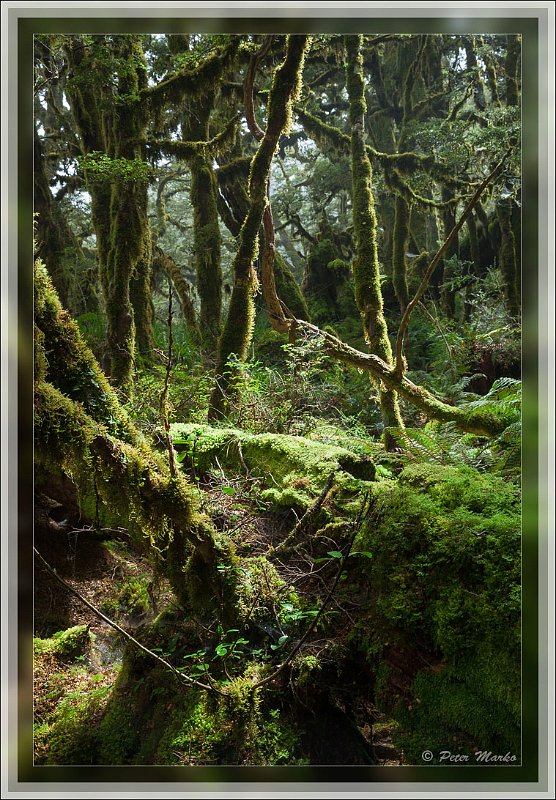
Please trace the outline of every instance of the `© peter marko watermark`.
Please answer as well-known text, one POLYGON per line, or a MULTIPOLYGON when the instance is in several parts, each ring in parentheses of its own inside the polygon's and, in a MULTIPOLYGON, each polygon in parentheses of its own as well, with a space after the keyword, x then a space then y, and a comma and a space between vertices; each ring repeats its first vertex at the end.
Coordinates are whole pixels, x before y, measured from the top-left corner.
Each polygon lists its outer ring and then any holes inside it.
MULTIPOLYGON (((518 760, 517 756, 509 752, 502 754, 496 754, 489 751, 477 751, 472 754, 456 753, 446 750, 442 750, 437 754, 436 763, 476 763, 499 764, 517 764, 518 760)), ((429 750, 424 750, 421 757, 424 762, 431 763, 435 758, 435 754, 429 750)))

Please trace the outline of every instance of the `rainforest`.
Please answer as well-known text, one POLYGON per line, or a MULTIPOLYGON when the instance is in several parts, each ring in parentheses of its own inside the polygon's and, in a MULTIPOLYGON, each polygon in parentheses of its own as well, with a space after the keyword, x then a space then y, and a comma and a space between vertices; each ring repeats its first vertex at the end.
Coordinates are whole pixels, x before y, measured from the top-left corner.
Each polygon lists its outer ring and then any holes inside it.
POLYGON ((514 34, 174 34, 36 34, 34 53, 34 763, 38 765, 303 766, 440 764, 451 754, 521 758, 521 39, 514 34))

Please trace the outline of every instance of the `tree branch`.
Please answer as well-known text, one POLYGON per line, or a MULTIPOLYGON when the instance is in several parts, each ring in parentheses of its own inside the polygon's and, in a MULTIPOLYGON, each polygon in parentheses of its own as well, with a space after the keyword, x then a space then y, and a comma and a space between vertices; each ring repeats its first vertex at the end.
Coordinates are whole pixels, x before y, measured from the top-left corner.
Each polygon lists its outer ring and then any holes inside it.
POLYGON ((423 411, 430 417, 443 422, 453 422, 462 430, 481 436, 496 436, 506 428, 506 422, 489 411, 480 408, 469 410, 450 405, 438 399, 424 388, 416 386, 404 375, 397 375, 394 369, 376 355, 364 353, 349 346, 331 334, 304 320, 296 319, 295 323, 298 328, 303 329, 321 338, 328 354, 339 360, 371 373, 389 388, 397 392, 423 411))

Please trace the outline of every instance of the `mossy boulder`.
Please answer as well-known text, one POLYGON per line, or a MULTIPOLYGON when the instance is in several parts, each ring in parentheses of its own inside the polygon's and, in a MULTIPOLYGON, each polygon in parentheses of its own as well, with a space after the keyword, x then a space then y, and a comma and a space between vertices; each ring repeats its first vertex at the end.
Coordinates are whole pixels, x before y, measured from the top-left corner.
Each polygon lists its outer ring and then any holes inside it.
POLYGON ((171 426, 172 441, 182 463, 199 471, 206 471, 220 465, 240 472, 248 470, 251 475, 262 479, 266 487, 261 494, 261 498, 271 502, 278 507, 292 507, 303 510, 321 493, 331 472, 335 473, 336 499, 347 501, 361 490, 363 482, 373 481, 375 474, 374 463, 368 458, 357 454, 345 448, 307 438, 282 434, 250 434, 235 428, 217 428, 201 424, 177 423, 171 426))
POLYGON ((91 643, 92 636, 87 625, 78 625, 56 633, 51 637, 47 639, 34 638, 34 651, 37 655, 45 653, 50 653, 62 659, 73 660, 87 652, 91 643))
POLYGON ((397 480, 374 484, 374 511, 355 542, 356 549, 373 552, 373 558, 361 560, 360 567, 372 591, 368 615, 358 626, 353 639, 362 647, 376 674, 375 692, 377 705, 392 712, 401 724, 399 745, 409 763, 419 763, 422 750, 453 749, 454 740, 462 746, 519 754, 520 730, 520 608, 521 530, 519 493, 516 485, 472 469, 422 464, 405 467, 397 480), (400 669, 410 697, 399 692, 400 669))

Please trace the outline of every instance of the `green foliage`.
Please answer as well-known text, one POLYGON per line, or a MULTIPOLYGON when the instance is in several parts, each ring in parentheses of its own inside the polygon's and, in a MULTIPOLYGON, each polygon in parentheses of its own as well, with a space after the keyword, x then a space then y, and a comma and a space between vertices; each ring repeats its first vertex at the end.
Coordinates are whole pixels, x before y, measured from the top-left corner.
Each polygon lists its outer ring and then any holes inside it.
POLYGON ((478 409, 491 413, 494 417, 504 419, 506 426, 503 432, 497 436, 487 440, 472 434, 461 434, 452 423, 441 424, 429 421, 423 428, 408 428, 403 435, 393 430, 391 434, 405 451, 401 457, 402 461, 425 461, 436 464, 455 466, 464 464, 482 471, 497 473, 519 480, 521 461, 521 382, 510 378, 502 378, 494 382, 493 386, 485 396, 468 402, 459 406, 471 412, 478 409))
POLYGON ((78 157, 78 162, 81 169, 85 171, 90 182, 115 181, 123 185, 131 183, 147 183, 152 176, 152 168, 149 163, 140 159, 112 158, 105 153, 96 151, 92 151, 84 155, 78 157))
POLYGON ((520 725, 521 713, 519 671, 515 668, 519 658, 518 649, 510 657, 506 651, 500 651, 489 645, 477 644, 477 655, 462 658, 456 667, 447 667, 439 672, 419 672, 412 688, 416 702, 412 709, 399 709, 401 729, 397 737, 407 763, 422 764, 421 754, 424 746, 437 755, 432 763, 439 763, 438 753, 442 750, 455 749, 450 743, 456 740, 461 751, 488 750, 498 753, 511 752, 519 762, 521 748, 520 725))
POLYGON ((252 703, 239 692, 235 698, 227 701, 213 699, 192 689, 188 697, 173 714, 157 747, 155 763, 164 764, 200 765, 214 763, 274 765, 300 763, 299 735, 292 723, 281 719, 280 709, 262 707, 260 701, 252 703))
POLYGON ((146 578, 139 576, 130 576, 124 581, 119 583, 116 587, 116 593, 114 597, 104 601, 103 606, 105 613, 116 615, 122 613, 132 615, 142 615, 146 614, 150 607, 151 603, 147 587, 148 585, 146 578))
POLYGON ((94 353, 99 356, 104 346, 106 337, 106 321, 103 316, 98 312, 87 312, 76 317, 76 321, 84 340, 94 353))
POLYGON ((103 687, 94 688, 87 692, 79 691, 71 692, 58 704, 49 734, 49 751, 47 763, 60 765, 71 764, 80 765, 95 764, 99 763, 99 751, 100 743, 98 721, 106 705, 111 687, 103 687))

